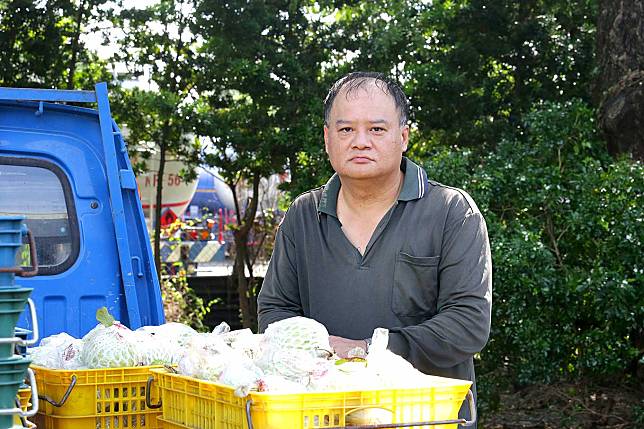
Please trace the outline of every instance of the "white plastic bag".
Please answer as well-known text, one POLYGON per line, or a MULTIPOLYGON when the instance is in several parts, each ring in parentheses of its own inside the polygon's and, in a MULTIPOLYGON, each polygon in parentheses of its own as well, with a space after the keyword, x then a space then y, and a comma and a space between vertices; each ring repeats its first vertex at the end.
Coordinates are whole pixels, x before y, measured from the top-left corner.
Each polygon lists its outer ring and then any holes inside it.
POLYGON ((34 364, 53 369, 76 369, 81 367, 80 357, 80 353, 82 346, 82 341, 77 339, 66 333, 60 333, 42 339, 39 346, 28 349, 29 356, 34 364))
POLYGON ((189 339, 182 357, 178 363, 178 369, 180 373, 186 375, 201 379, 212 381, 217 381, 225 368, 229 363, 238 357, 238 354, 224 342, 220 335, 206 333, 208 334, 196 334, 189 339))

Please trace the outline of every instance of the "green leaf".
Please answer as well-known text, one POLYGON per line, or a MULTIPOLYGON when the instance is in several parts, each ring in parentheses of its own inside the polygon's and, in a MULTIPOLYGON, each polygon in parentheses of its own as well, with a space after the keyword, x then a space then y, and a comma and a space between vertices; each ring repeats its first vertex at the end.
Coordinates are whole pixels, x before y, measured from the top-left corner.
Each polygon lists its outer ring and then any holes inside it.
POLYGON ((108 311, 106 307, 100 307, 96 312, 96 317, 97 321, 106 327, 108 327, 112 326, 115 321, 115 319, 108 311))
POLYGON ((364 358, 356 357, 352 357, 354 358, 346 358, 338 359, 335 363, 335 365, 340 365, 351 362, 364 362, 366 365, 367 360, 364 358))

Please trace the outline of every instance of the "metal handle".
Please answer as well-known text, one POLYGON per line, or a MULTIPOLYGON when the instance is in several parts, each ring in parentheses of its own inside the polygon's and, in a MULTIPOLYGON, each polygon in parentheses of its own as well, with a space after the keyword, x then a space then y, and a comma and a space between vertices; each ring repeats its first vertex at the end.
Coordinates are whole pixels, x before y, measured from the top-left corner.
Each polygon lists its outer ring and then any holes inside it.
POLYGON ((76 375, 72 375, 70 384, 67 389, 60 401, 56 401, 47 396, 38 396, 38 398, 46 401, 52 405, 56 407, 61 407, 65 404, 69 397, 75 385, 76 385, 77 379, 76 375))
POLYGON ((27 368, 28 375, 31 389, 32 403, 32 409, 28 411, 24 411, 19 407, 14 408, 10 409, 0 409, 0 415, 18 415, 21 417, 33 417, 38 411, 39 406, 36 383, 35 378, 33 371, 29 368, 27 368))
POLYGON ((253 402, 252 399, 248 399, 246 403, 246 417, 247 419, 248 429, 253 429, 253 427, 251 415, 251 406, 253 402))
POLYGON ((162 406, 162 402, 161 398, 157 404, 152 404, 151 401, 151 387, 154 380, 154 376, 150 376, 147 381, 146 387, 145 398, 145 402, 146 406, 150 409, 157 409, 161 407, 162 406))
POLYGON ((30 311, 32 324, 32 339, 28 340, 23 338, 18 344, 27 347, 35 345, 39 340, 39 333, 37 316, 36 307, 34 302, 31 298, 27 298, 27 302, 30 311))
POLYGON ((477 419, 477 410, 473 394, 471 390, 468 390, 467 394, 467 398, 469 410, 470 412, 470 419, 472 420, 467 420, 461 425, 466 426, 471 426, 475 424, 477 419))
MULTIPOLYGON (((459 424, 466 427, 474 425, 477 419, 476 408, 472 391, 468 389, 467 398, 471 420, 461 419, 463 418, 447 420, 405 423, 379 424, 375 425, 347 426, 327 427, 324 429, 378 429, 405 428, 419 426, 428 426, 454 424, 459 424)), ((248 399, 246 403, 246 414, 248 426, 248 429, 253 429, 251 414, 252 399, 248 399)))
POLYGON ((26 234, 29 242, 30 250, 30 257, 32 265, 31 270, 26 270, 22 267, 8 268, 0 268, 0 273, 13 273, 20 277, 32 277, 38 275, 38 265, 36 247, 34 238, 31 231, 27 231, 26 234))
POLYGON ((142 270, 142 265, 141 258, 137 256, 132 256, 132 260, 133 264, 132 263, 132 268, 138 278, 140 278, 144 277, 144 274, 142 270))

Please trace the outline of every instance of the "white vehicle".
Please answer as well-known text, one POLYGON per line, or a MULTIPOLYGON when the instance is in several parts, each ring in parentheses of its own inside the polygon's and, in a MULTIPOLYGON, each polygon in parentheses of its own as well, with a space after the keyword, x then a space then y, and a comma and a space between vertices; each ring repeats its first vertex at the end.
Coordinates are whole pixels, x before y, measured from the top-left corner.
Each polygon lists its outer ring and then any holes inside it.
MULTIPOLYGON (((161 220, 162 225, 168 224, 181 217, 186 210, 196 192, 198 183, 197 179, 187 182, 181 178, 180 172, 186 165, 179 161, 170 159, 166 162, 162 179, 163 181, 162 199, 161 220)), ((158 172, 159 168, 159 159, 158 155, 153 155, 147 162, 148 171, 137 176, 136 180, 148 229, 152 229, 155 207, 156 209, 156 198, 157 186, 159 178, 158 172)))

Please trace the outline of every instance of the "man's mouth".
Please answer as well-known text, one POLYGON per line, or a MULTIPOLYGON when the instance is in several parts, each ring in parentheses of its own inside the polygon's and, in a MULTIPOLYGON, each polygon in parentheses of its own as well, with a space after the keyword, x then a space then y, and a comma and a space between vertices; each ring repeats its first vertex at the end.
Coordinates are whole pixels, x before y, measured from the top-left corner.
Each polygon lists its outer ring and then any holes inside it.
POLYGON ((355 156, 351 158, 350 159, 351 162, 360 163, 366 163, 371 162, 374 160, 372 158, 365 156, 355 156))

